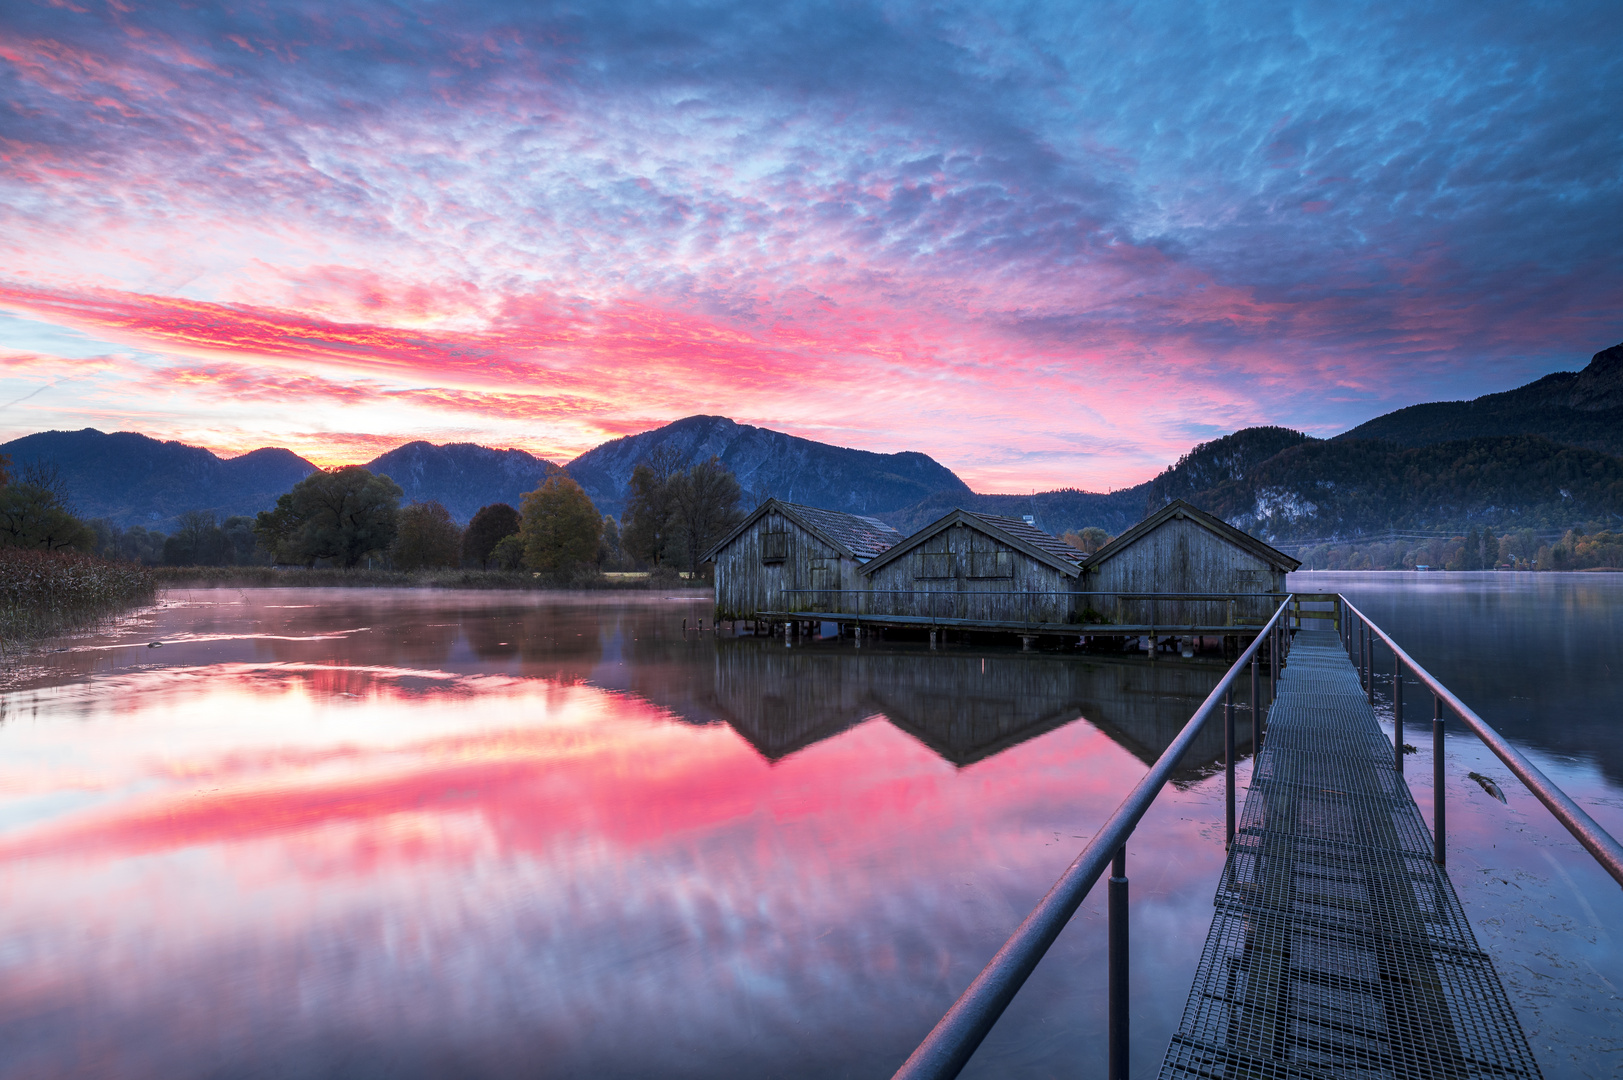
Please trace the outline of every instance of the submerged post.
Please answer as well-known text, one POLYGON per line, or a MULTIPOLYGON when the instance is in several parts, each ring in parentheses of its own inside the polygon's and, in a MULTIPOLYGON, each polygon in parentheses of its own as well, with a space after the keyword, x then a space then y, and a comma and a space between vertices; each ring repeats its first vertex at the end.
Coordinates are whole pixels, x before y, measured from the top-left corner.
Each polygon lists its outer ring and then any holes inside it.
POLYGON ((1433 744, 1434 820, 1434 864, 1444 866, 1446 861, 1445 824, 1445 784, 1444 720, 1443 703, 1441 697, 1434 695, 1433 744))
POLYGON ((1128 1080, 1129 1070, 1128 952, 1128 882, 1125 869, 1125 844, 1115 852, 1108 890, 1109 1080, 1128 1080))
POLYGON ((1225 692, 1224 711, 1224 738, 1226 825, 1226 848, 1232 845, 1236 826, 1235 767, 1235 736, 1233 694, 1232 684, 1225 692))

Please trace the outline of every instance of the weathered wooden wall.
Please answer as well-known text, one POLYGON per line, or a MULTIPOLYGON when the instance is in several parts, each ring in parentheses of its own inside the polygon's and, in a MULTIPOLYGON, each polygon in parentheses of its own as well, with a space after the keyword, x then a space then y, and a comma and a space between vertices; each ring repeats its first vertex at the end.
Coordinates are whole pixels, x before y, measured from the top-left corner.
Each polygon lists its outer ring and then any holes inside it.
MULTIPOLYGON (((1100 565, 1087 567, 1080 588, 1092 593, 1283 593, 1286 576, 1255 555, 1228 542, 1202 526, 1185 518, 1173 518, 1100 565)), ((1276 602, 1260 597, 1233 601, 1153 601, 1157 625, 1204 625, 1253 624, 1267 620, 1276 602)), ((1112 623, 1149 624, 1152 601, 1108 595, 1088 598, 1086 604, 1112 623)))
POLYGON ((1074 579, 972 527, 960 524, 946 529, 867 576, 866 614, 997 621, 1063 623, 1075 621, 1074 579), (1001 557, 1007 567, 1009 577, 972 576, 977 570, 983 573, 1001 557))
POLYGON ((864 586, 857 572, 857 564, 780 512, 765 513, 715 558, 716 620, 753 619, 758 611, 825 611, 839 600, 841 590, 857 590, 864 586), (767 533, 783 533, 788 537, 783 561, 766 561, 764 546, 767 533), (788 590, 818 590, 809 594, 788 590))

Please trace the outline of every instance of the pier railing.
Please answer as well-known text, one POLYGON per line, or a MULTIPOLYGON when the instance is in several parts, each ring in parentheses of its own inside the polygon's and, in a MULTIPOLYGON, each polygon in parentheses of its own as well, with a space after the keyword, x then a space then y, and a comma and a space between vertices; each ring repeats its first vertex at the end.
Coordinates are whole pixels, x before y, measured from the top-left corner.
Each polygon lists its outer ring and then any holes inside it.
POLYGON ((1176 737, 1074 861, 897 1072, 896 1079, 953 1078, 962 1070, 1105 870, 1112 866, 1108 899, 1109 1077, 1124 1080, 1128 1073, 1128 983, 1127 888, 1125 844, 1207 722, 1221 709, 1224 719, 1227 840, 1232 843, 1235 827, 1234 686, 1250 671, 1253 751, 1259 748, 1264 734, 1260 667, 1263 645, 1269 643, 1270 687, 1276 686, 1281 660, 1289 640, 1285 617, 1290 607, 1281 603, 1176 737))
POLYGON ((1371 704, 1374 700, 1374 643, 1378 640, 1391 650, 1393 661, 1394 758, 1396 770, 1402 775, 1404 754, 1404 674, 1406 670, 1432 694, 1434 862, 1445 866, 1446 844, 1445 750, 1444 746, 1445 712, 1452 712, 1464 726, 1479 738, 1602 866, 1619 884, 1623 886, 1623 846, 1523 755, 1492 729, 1481 717, 1424 668, 1344 596, 1337 597, 1346 616, 1340 620, 1340 632, 1371 704))

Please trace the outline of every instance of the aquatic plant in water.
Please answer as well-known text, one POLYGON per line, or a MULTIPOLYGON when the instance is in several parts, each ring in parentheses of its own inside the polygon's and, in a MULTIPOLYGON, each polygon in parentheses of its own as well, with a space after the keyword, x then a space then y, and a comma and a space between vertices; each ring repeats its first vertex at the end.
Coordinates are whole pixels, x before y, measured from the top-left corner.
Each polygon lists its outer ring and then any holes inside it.
POLYGON ((136 564, 113 562, 78 553, 8 548, 0 549, 0 655, 10 655, 36 639, 87 627, 127 609, 154 601, 156 585, 151 571, 136 564))

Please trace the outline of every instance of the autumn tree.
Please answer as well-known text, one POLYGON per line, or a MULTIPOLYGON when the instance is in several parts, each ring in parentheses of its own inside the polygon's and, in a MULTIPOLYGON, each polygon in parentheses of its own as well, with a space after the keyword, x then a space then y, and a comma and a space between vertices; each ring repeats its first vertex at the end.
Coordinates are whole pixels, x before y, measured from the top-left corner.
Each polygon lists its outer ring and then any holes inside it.
POLYGON ((602 530, 602 518, 580 485, 566 475, 557 474, 523 497, 520 534, 524 547, 524 562, 530 569, 553 574, 567 573, 594 563, 602 530))
POLYGON ((259 513, 253 531, 277 561, 312 566, 319 559, 329 559, 343 567, 352 567, 371 554, 386 551, 396 536, 398 505, 403 490, 387 476, 377 476, 359 465, 312 473, 279 498, 273 510, 259 513))
POLYGON ((397 525, 397 534, 389 550, 394 567, 401 570, 411 570, 455 567, 461 558, 462 532, 445 507, 437 501, 411 503, 400 510, 397 525))
POLYGON ((505 502, 482 506, 473 516, 463 535, 462 556, 464 564, 482 569, 490 566, 495 548, 500 541, 519 532, 521 521, 519 512, 505 502))
POLYGON ((1107 531, 1099 527, 1089 526, 1079 532, 1067 531, 1062 538, 1066 543, 1087 555, 1093 555, 1113 539, 1107 531))

